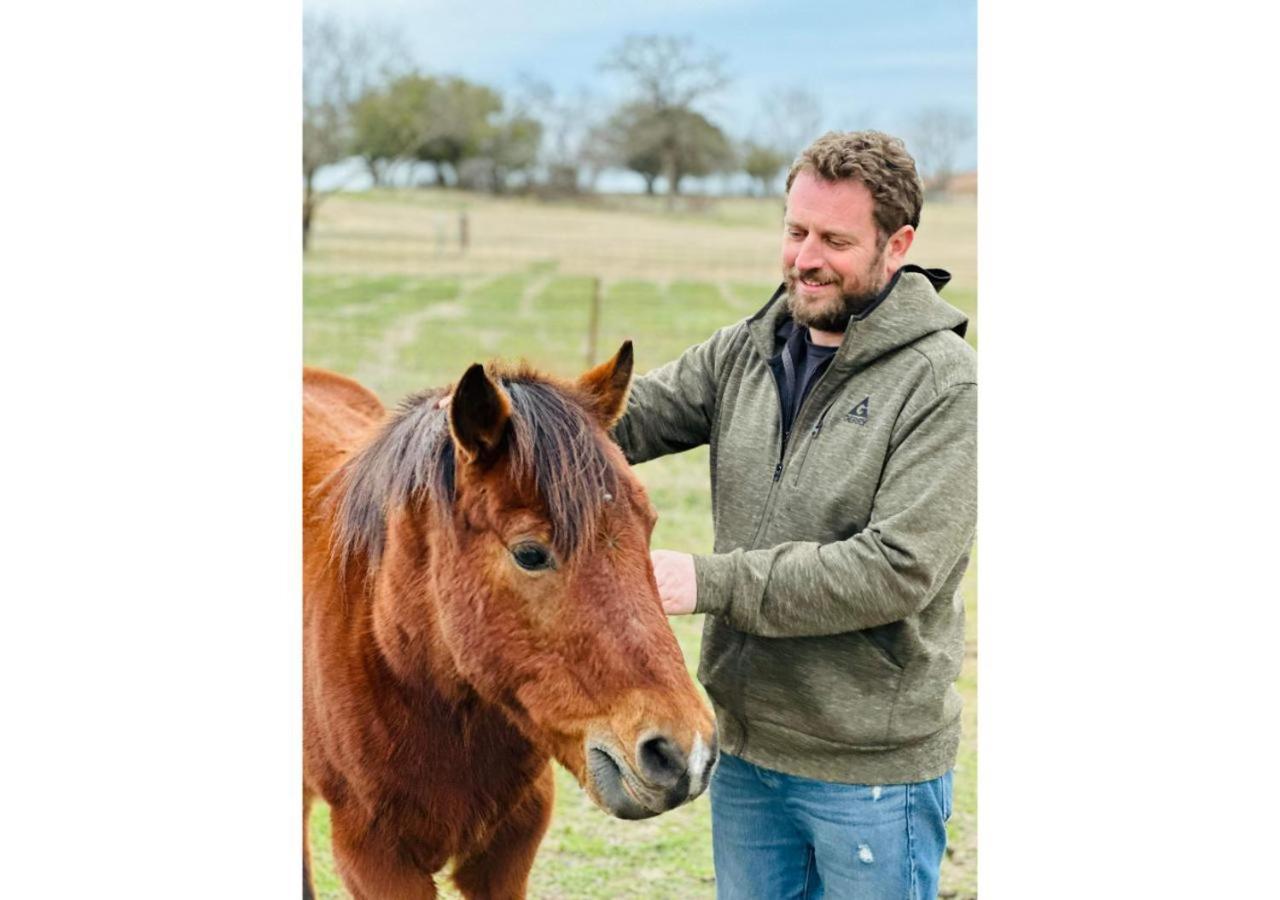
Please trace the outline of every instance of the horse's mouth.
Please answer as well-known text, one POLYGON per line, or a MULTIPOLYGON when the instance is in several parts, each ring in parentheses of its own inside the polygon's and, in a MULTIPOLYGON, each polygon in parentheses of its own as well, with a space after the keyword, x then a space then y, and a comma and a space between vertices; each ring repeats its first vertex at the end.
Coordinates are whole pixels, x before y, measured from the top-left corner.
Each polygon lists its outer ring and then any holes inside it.
POLYGON ((649 793, 633 781, 635 777, 629 766, 619 760, 611 750, 603 745, 594 743, 588 746, 587 761, 588 793, 604 810, 621 819, 634 820, 652 817, 670 808, 660 797, 655 796, 653 805, 642 800, 640 796, 649 793))

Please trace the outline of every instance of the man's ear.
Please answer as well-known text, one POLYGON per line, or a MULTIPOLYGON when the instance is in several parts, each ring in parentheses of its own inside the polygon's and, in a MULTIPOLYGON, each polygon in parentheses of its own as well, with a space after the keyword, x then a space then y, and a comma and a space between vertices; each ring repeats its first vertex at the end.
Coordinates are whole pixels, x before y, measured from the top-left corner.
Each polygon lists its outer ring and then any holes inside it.
POLYGON ((589 370, 578 379, 577 386, 586 396, 593 412, 604 429, 608 430, 621 418, 625 410, 634 361, 632 341, 626 340, 612 359, 589 370))
POLYGON ((915 230, 911 225, 904 225, 888 238, 885 255, 886 265, 895 271, 903 265, 908 252, 914 240, 915 230))
POLYGON ((468 368, 454 389, 448 412, 451 433, 464 463, 478 462, 487 463, 497 456, 502 447, 510 414, 510 402, 505 393, 488 375, 483 366, 477 363, 468 368))

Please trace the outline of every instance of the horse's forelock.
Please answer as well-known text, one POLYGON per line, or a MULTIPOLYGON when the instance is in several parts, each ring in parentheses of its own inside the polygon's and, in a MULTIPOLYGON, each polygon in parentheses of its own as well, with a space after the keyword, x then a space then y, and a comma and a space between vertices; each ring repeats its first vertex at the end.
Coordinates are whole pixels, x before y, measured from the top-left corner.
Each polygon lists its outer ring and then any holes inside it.
POLYGON ((551 522, 556 550, 565 557, 573 557, 595 531, 607 495, 617 493, 617 474, 605 448, 603 435, 594 419, 578 402, 547 382, 503 380, 513 407, 513 439, 510 456, 514 476, 522 481, 532 478, 551 522))
MULTIPOLYGON (((550 518, 556 551, 565 557, 575 556, 595 531, 607 494, 617 494, 618 480, 598 426, 582 405, 557 386, 524 370, 498 377, 512 402, 511 429, 507 458, 511 478, 520 483, 533 482, 550 518)), ((372 442, 342 467, 334 553, 344 571, 351 560, 363 556, 369 575, 375 571, 385 549, 388 513, 428 493, 447 521, 455 496, 455 454, 445 411, 436 408, 443 390, 420 393, 405 400, 372 442)))

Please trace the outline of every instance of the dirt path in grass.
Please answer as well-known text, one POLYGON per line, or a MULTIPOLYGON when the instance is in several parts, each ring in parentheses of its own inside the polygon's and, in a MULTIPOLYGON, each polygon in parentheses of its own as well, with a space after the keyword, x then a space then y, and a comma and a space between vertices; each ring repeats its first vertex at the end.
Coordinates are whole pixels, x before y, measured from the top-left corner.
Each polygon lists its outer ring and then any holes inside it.
MULTIPOLYGON (((401 351, 412 344, 418 339, 421 328, 428 322, 461 318, 465 313, 465 299, 471 294, 495 281, 498 276, 464 279, 456 298, 444 301, 433 301, 422 308, 402 315, 385 329, 369 357, 359 365, 354 376, 364 384, 384 384, 397 367, 401 351)), ((399 290, 383 295, 378 302, 392 301, 412 291, 416 285, 411 284, 399 290)))
POLYGON ((520 295, 517 306, 517 317, 524 319, 532 319, 534 315, 534 300, 546 287, 550 282, 552 277, 549 273, 532 278, 520 295))

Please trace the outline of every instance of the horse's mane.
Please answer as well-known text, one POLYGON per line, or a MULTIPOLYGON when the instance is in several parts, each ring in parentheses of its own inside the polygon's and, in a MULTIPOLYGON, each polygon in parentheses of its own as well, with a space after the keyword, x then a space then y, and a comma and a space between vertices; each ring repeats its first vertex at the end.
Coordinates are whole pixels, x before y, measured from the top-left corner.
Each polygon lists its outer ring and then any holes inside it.
MULTIPOLYGON (((504 388, 512 404, 505 465, 512 480, 523 484, 533 480, 551 522, 553 546, 562 557, 572 557, 596 527, 606 495, 617 492, 618 479, 604 445, 603 431, 577 398, 533 370, 523 366, 511 369, 490 369, 490 375, 504 388)), ((436 407, 447 389, 431 389, 407 397, 371 443, 344 464, 337 474, 340 482, 333 554, 344 570, 351 560, 363 556, 369 575, 375 571, 385 548, 388 513, 427 494, 445 522, 450 521, 455 494, 455 458, 447 411, 436 407)))

